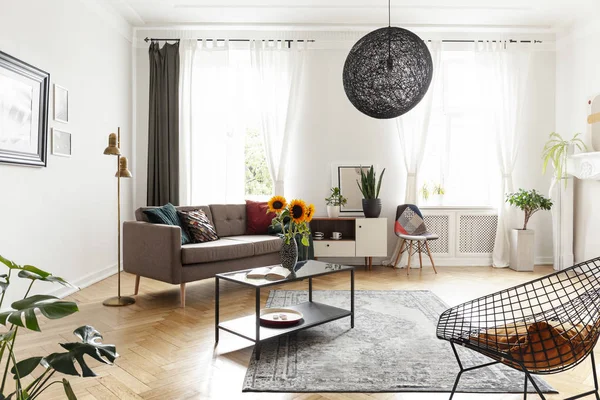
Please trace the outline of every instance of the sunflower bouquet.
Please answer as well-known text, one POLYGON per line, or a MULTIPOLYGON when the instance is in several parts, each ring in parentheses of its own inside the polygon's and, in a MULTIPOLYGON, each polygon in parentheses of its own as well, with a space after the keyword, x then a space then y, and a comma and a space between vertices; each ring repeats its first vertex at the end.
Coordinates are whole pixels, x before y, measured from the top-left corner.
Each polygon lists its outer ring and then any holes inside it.
POLYGON ((301 243, 305 246, 309 246, 310 229, 308 224, 313 218, 316 207, 312 204, 307 205, 305 201, 299 199, 295 199, 288 203, 284 197, 280 196, 273 196, 268 203, 268 211, 276 214, 276 218, 273 218, 271 226, 274 228, 280 227, 286 245, 291 243, 297 235, 301 235, 301 243), (289 220, 289 224, 286 228, 286 226, 289 220))

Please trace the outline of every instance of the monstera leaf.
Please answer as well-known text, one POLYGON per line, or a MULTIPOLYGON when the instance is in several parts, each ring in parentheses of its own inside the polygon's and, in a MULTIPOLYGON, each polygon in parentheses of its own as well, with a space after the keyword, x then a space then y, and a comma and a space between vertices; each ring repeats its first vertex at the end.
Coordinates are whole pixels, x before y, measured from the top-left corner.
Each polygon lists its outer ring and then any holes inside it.
POLYGON ((69 375, 73 375, 87 377, 93 377, 97 375, 88 367, 83 356, 87 355, 104 364, 112 364, 118 356, 115 345, 105 345, 100 342, 102 336, 95 328, 86 325, 78 328, 73 332, 82 342, 64 343, 59 344, 69 352, 65 353, 54 353, 41 360, 42 365, 51 367, 57 371, 69 375), (82 373, 81 376, 75 367, 75 362, 79 363, 82 373))
POLYGON ((43 295, 35 295, 15 302, 10 306, 14 309, 0 313, 0 323, 6 325, 9 323, 35 331, 40 331, 40 329, 35 311, 37 309, 46 317, 50 319, 59 319, 72 314, 78 311, 78 307, 74 302, 62 301, 55 296, 43 295))
MULTIPOLYGON (((28 265, 21 266, 1 256, 0 257, 0 262, 7 266, 10 270, 19 270, 18 276, 22 278, 34 280, 38 280, 50 282, 59 283, 65 286, 69 287, 78 288, 60 277, 55 276, 34 266, 28 265)), ((8 279, 4 279, 7 281, 5 286, 8 286, 8 279)), ((5 275, 0 275, 0 278, 7 276, 5 275)), ((5 288, 1 289, 5 291, 5 288)))
POLYGON ((60 277, 51 274, 36 267, 29 265, 21 266, 18 276, 22 278, 58 283, 64 286, 75 288, 77 287, 60 277))

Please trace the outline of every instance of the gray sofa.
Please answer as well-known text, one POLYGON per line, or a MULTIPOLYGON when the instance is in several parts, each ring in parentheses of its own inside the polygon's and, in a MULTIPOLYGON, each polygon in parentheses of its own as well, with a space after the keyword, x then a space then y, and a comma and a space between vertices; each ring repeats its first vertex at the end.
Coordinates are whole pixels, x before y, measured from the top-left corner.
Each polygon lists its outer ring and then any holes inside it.
POLYGON ((279 251, 281 247, 281 240, 278 236, 264 235, 246 235, 246 204, 232 204, 226 205, 175 207, 179 210, 189 210, 202 209, 214 225, 220 239, 212 242, 181 245, 181 227, 149 223, 143 211, 152 207, 139 208, 135 213, 136 221, 128 221, 123 223, 123 266, 125 271, 136 275, 135 294, 138 293, 140 277, 150 278, 172 284, 180 284, 181 306, 185 308, 185 283, 213 277, 215 274, 244 269, 277 264, 280 262, 279 251))

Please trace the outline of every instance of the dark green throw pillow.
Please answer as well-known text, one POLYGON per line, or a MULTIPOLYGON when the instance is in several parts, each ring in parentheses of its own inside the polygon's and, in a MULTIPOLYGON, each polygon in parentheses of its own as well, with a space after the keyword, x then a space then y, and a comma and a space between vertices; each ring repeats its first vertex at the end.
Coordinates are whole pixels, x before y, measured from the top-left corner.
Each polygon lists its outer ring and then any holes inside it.
POLYGON ((181 244, 187 244, 191 242, 186 229, 181 222, 176 209, 170 202, 164 206, 145 210, 143 212, 151 223, 177 226, 181 226, 181 244))

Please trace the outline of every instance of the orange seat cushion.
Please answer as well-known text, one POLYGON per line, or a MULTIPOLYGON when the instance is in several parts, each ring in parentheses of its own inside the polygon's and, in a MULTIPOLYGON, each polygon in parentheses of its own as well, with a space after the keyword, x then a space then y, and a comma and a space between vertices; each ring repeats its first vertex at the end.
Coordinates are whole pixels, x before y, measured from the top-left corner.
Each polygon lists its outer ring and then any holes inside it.
MULTIPOLYGON (((574 325, 557 321, 519 321, 488 329, 475 336, 471 336, 471 340, 483 346, 509 355, 512 359, 520 362, 530 371, 538 371, 552 369, 573 364, 585 357, 593 344, 598 334, 598 327, 582 324, 574 325)), ((510 365, 517 366, 519 365, 508 360, 501 360, 510 365)))

